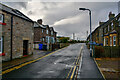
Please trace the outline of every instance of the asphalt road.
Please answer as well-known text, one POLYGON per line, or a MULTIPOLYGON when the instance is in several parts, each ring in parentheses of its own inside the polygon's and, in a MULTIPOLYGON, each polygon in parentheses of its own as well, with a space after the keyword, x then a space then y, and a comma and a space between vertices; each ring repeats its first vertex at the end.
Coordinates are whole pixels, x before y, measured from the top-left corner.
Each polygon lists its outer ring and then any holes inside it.
POLYGON ((41 78, 66 78, 68 75, 71 69, 72 68, 76 65, 74 64, 73 64, 76 59, 77 59, 80 54, 80 49, 82 45, 83 44, 75 44, 68 46, 68 47, 56 52, 55 53, 41 59, 36 62, 30 64, 22 67, 16 70, 14 70, 8 73, 3 75, 2 77, 4 78, 2 79, 7 78, 13 78, 17 79, 17 80, 21 78, 21 79, 23 78, 25 79, 30 78, 34 79, 35 78, 43 79, 41 78))

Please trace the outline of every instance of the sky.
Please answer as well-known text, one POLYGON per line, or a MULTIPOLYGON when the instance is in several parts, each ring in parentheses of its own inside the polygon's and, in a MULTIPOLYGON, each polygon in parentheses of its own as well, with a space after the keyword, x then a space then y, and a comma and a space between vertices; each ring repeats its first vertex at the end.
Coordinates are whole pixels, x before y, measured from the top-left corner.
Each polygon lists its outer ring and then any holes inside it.
POLYGON ((90 9, 92 12, 92 31, 97 27, 98 27, 100 21, 104 22, 108 20, 108 15, 110 11, 116 15, 118 14, 118 4, 117 0, 116 2, 94 2, 94 0, 91 1, 93 2, 86 2, 90 0, 84 0, 84 2, 78 2, 80 1, 72 2, 74 1, 68 2, 63 2, 65 1, 58 2, 54 1, 52 2, 48 2, 40 1, 42 2, 35 0, 37 1, 27 0, 27 1, 9 2, 3 2, 3 4, 5 4, 11 7, 19 10, 26 15, 31 19, 34 21, 38 21, 36 20, 41 19, 43 20, 43 24, 46 24, 50 26, 50 27, 54 27, 54 29, 57 33, 58 36, 66 36, 71 38, 72 40, 72 34, 75 33, 75 37, 81 40, 85 40, 86 38, 89 33, 89 12, 87 11, 80 11, 79 8, 83 8, 82 7, 90 9), (88 30, 88 34, 87 33, 88 30))

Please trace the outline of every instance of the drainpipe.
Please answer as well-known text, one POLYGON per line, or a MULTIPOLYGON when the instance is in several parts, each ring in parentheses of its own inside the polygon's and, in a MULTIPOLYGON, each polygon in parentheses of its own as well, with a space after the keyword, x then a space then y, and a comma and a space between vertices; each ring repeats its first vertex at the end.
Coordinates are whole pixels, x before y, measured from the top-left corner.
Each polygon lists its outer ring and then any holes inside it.
POLYGON ((12 48, 13 50, 12 42, 13 30, 13 14, 11 17, 11 49, 10 60, 12 60, 12 48))

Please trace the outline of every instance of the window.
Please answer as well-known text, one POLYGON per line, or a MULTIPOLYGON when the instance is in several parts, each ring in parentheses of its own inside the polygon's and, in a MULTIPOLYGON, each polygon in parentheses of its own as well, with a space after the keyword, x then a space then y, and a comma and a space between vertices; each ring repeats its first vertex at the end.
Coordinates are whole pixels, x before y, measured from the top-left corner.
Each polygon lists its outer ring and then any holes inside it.
POLYGON ((3 14, 0 14, 0 22, 3 23, 3 14))
POLYGON ((2 36, 0 39, 0 53, 2 53, 3 41, 2 36))
POLYGON ((113 46, 116 46, 116 36, 113 36, 113 46))
POLYGON ((52 43, 55 43, 54 38, 53 36, 52 39, 52 43))
POLYGON ((108 47, 108 38, 106 38, 106 44, 108 47))
POLYGON ((110 36, 110 46, 112 46, 112 36, 110 36))
POLYGON ((105 45, 105 37, 104 39, 104 47, 105 45))
POLYGON ((106 28, 104 28, 104 33, 106 33, 106 28))
POLYGON ((48 30, 46 30, 46 34, 48 34, 48 30))
POLYGON ((43 28, 42 30, 42 34, 44 32, 43 28))
POLYGON ((108 33, 110 29, 108 25, 108 33))
POLYGON ((53 35, 53 31, 51 31, 51 35, 53 35))
POLYGON ((44 39, 43 37, 43 41, 44 43, 44 39))
POLYGON ((113 31, 113 23, 111 23, 111 28, 113 31))
POLYGON ((46 36, 46 42, 48 42, 48 36, 46 36))

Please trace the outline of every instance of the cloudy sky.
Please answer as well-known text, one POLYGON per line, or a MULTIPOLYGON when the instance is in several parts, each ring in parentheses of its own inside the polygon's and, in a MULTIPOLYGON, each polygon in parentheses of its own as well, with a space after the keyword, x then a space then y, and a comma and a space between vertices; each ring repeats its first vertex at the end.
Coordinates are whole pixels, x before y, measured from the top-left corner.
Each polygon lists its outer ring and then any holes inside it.
POLYGON ((47 24, 51 26, 49 27, 54 27, 55 31, 57 31, 59 36, 68 36, 72 38, 72 35, 74 32, 77 40, 77 36, 80 39, 86 39, 87 33, 86 34, 87 30, 89 34, 89 16, 88 11, 81 11, 78 9, 82 7, 89 8, 92 12, 92 30, 93 30, 99 25, 99 21, 106 21, 108 20, 108 16, 109 12, 113 12, 116 16, 118 13, 118 2, 47 2, 33 1, 29 0, 31 1, 19 2, 2 2, 5 4, 11 7, 19 10, 29 17, 30 18, 35 21, 38 19, 43 19, 43 24, 47 24))

